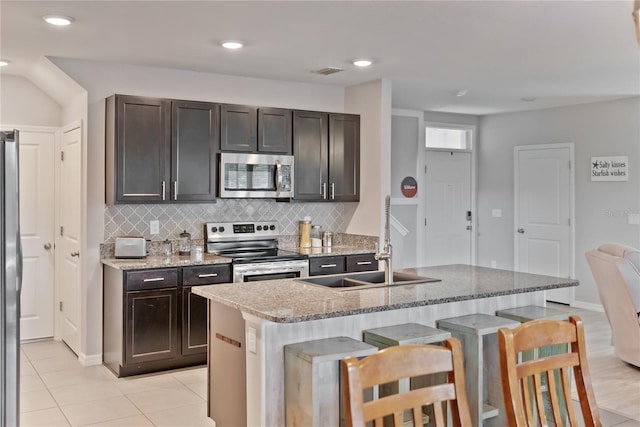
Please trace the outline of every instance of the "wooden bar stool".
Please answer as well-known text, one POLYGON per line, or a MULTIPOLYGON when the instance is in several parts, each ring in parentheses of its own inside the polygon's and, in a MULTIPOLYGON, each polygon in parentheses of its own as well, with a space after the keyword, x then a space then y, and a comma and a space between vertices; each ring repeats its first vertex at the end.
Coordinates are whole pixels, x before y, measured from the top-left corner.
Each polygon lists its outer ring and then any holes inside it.
MULTIPOLYGON (((408 323, 372 329, 364 331, 363 342, 374 345, 381 350, 389 347, 411 345, 424 345, 440 343, 451 337, 451 333, 446 331, 420 324, 414 323, 408 323)), ((431 382, 425 377, 415 377, 410 379, 406 378, 395 382, 380 385, 378 392, 380 397, 401 393, 405 393, 410 390, 424 387, 430 385, 431 382)), ((433 419, 433 414, 427 412, 428 419, 433 419)), ((378 398, 374 390, 374 398, 378 398)))
POLYGON ((346 357, 363 357, 379 352, 376 347, 348 337, 334 337, 330 338, 303 342, 284 346, 285 372, 285 412, 286 426, 344 426, 345 422, 343 403, 342 382, 340 376, 340 362, 346 357))
POLYGON ((501 391, 500 374, 498 355, 497 330, 501 328, 514 328, 520 325, 519 322, 495 316, 484 314, 472 314, 464 316, 438 320, 437 324, 438 328, 451 332, 452 336, 461 340, 465 363, 465 370, 466 388, 472 420, 474 426, 482 426, 484 421, 497 417, 493 425, 507 425, 503 409, 504 405, 501 391))
MULTIPOLYGON (((566 311, 540 306, 524 306, 495 311, 497 316, 519 321, 523 323, 541 319, 548 320, 569 321, 569 315, 566 311)), ((520 353, 519 363, 538 359, 554 355, 562 354, 568 352, 569 348, 568 344, 560 344, 551 346, 534 348, 520 353)), ((547 387, 547 379, 542 377, 542 391, 545 409, 548 415, 551 410, 547 387)), ((561 389, 561 383, 557 383, 557 392, 561 403, 560 408, 560 417, 564 422, 566 419, 566 412, 564 402, 564 395, 561 389)), ((534 405, 534 412, 536 408, 534 405)), ((569 374, 571 378, 571 372, 569 374)))

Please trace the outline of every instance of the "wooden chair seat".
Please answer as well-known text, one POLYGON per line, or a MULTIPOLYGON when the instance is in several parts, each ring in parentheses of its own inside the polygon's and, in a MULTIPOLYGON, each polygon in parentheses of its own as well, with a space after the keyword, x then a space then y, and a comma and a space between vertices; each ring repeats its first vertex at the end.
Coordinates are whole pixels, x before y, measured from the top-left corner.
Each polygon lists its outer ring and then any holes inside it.
POLYGON ((527 322, 514 329, 499 329, 498 336, 502 386, 507 418, 511 427, 525 427, 554 425, 559 426, 583 426, 592 427, 601 426, 598 410, 589 375, 586 353, 583 322, 578 316, 570 316, 569 322, 556 320, 538 320, 527 322), (521 361, 519 353, 550 346, 556 346, 567 343, 570 351, 559 354, 547 354, 533 360, 521 361), (570 370, 575 378, 583 422, 576 417, 571 397, 570 370))
POLYGON ((382 427, 385 416, 392 416, 394 426, 399 427, 403 425, 405 411, 411 411, 414 427, 423 426, 423 406, 433 405, 434 422, 437 427, 446 427, 445 415, 447 402, 450 406, 453 426, 472 426, 466 395, 464 381, 463 359, 460 342, 453 337, 444 342, 445 347, 432 345, 413 345, 390 347, 363 359, 351 358, 343 360, 342 364, 347 426, 363 426, 368 422, 373 421, 375 427, 382 427), (365 392, 380 385, 406 378, 410 378, 446 372, 446 382, 436 384, 370 400, 365 402, 365 392))

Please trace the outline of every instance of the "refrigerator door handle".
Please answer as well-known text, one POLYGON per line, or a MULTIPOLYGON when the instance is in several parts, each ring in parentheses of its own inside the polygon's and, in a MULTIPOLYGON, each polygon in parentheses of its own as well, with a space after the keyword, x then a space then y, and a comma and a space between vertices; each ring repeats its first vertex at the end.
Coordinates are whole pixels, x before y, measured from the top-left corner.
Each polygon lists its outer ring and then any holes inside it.
POLYGON ((21 294, 23 273, 23 255, 21 238, 20 234, 19 227, 18 228, 16 239, 16 250, 17 254, 16 265, 16 289, 19 296, 21 294))

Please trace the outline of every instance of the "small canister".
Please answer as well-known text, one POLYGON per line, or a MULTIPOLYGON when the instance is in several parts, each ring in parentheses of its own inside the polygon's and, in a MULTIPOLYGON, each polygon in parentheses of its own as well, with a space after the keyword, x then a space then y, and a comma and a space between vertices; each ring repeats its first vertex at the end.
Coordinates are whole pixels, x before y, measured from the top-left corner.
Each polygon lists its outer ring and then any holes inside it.
POLYGON ((180 234, 179 247, 179 255, 184 256, 189 256, 191 252, 191 234, 187 232, 185 230, 180 234))
POLYGON ((299 221, 300 231, 300 235, 299 246, 302 248, 306 248, 311 247, 311 239, 310 235, 311 227, 311 218, 307 216, 301 221, 299 221))
POLYGON ((332 232, 326 231, 323 233, 322 242, 322 246, 325 247, 331 247, 332 245, 332 232))
POLYGON ((321 226, 319 225, 312 225, 311 228, 311 246, 314 247, 321 247, 322 245, 322 235, 321 226))
POLYGON ((172 254, 172 243, 167 238, 163 243, 163 248, 164 248, 163 252, 165 256, 171 256, 172 254))

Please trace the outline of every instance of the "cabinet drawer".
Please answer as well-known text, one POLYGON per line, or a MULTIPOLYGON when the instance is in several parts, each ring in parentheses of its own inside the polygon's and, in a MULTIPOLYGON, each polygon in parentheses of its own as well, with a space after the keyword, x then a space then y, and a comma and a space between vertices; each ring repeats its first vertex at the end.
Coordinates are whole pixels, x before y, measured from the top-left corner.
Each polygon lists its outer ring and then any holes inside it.
POLYGON ((372 271, 378 269, 378 263, 374 254, 365 254, 361 255, 353 255, 347 256, 346 261, 346 271, 349 272, 372 271))
POLYGON ((329 257, 314 257, 309 259, 309 267, 310 275, 322 275, 342 273, 345 272, 345 256, 331 256, 329 257))
POLYGON ((128 291, 134 290, 157 289, 172 287, 176 287, 178 284, 178 270, 175 268, 171 268, 167 269, 159 269, 147 270, 131 271, 125 272, 125 286, 128 291))
POLYGON ((228 283, 231 281, 230 276, 230 264, 214 265, 187 267, 183 267, 183 274, 182 285, 200 285, 222 283, 228 283))

